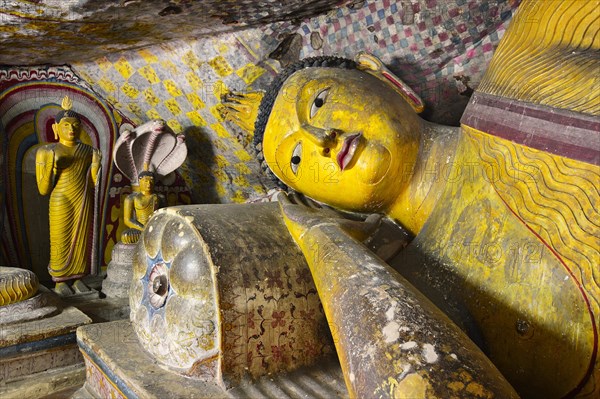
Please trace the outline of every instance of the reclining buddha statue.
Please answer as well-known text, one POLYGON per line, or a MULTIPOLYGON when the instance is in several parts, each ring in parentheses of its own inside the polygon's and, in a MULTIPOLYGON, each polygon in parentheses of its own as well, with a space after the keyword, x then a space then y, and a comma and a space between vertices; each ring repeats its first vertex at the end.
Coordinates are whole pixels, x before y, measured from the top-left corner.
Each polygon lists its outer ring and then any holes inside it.
POLYGON ((328 383, 336 378, 316 372, 334 354, 339 362, 349 397, 470 398, 526 398, 598 397, 599 388, 597 320, 600 309, 598 164, 599 98, 594 92, 600 36, 596 22, 600 13, 591 1, 523 1, 495 54, 489 68, 466 110, 460 127, 437 126, 418 117, 425 106, 416 94, 376 58, 362 53, 353 60, 333 57, 308 58, 283 69, 266 92, 230 93, 223 99, 228 118, 253 135, 260 161, 290 192, 278 195, 278 203, 201 205, 160 208, 148 221, 136 246, 130 292, 131 322, 114 322, 135 332, 134 352, 115 348, 113 335, 80 329, 77 336, 89 366, 115 365, 113 384, 104 383, 111 373, 97 372, 86 382, 98 391, 117 387, 125 397, 252 397, 267 396, 324 397, 345 396, 334 383, 324 392, 309 376, 328 383), (400 251, 380 252, 362 240, 392 222, 411 234, 412 241, 400 251), (311 370, 289 385, 278 387, 286 375, 307 367, 311 370))
MULTIPOLYGON (((282 70, 266 92, 230 93, 224 97, 228 118, 253 135, 260 161, 282 184, 319 202, 346 211, 383 214, 413 234, 413 242, 388 262, 457 324, 491 360, 522 397, 597 397, 600 391, 597 320, 600 310, 599 130, 600 100, 595 88, 599 63, 600 37, 597 19, 600 13, 591 2, 566 1, 526 2, 520 6, 458 128, 435 125, 417 116, 425 106, 418 96, 376 58, 362 53, 353 60, 331 57, 306 58, 282 70)), ((377 266, 385 263, 357 255, 357 230, 341 218, 281 195, 280 202, 286 225, 307 260, 329 323, 337 325, 336 347, 350 394, 367 397, 383 392, 400 395, 417 386, 429 395, 441 393, 416 377, 407 383, 416 366, 408 367, 414 332, 393 320, 408 305, 393 294, 394 282, 378 278, 377 266), (371 298, 376 291, 385 307, 371 298)), ((449 381, 446 390, 460 397, 467 383, 449 381)), ((436 356, 452 356, 439 345, 435 346, 436 356)))

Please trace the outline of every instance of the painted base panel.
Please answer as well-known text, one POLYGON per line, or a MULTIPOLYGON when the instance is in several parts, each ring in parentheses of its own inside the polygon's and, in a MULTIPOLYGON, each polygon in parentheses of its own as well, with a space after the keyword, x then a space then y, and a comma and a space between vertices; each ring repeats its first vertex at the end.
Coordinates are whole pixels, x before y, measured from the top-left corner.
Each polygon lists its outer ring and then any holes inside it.
POLYGON ((80 328, 77 333, 78 343, 86 364, 86 384, 73 397, 78 398, 238 398, 285 398, 289 397, 332 398, 344 398, 348 396, 339 365, 329 363, 283 375, 273 375, 254 381, 246 381, 230 390, 224 390, 216 385, 185 377, 162 368, 144 351, 137 341, 130 322, 124 320, 94 325, 80 328))

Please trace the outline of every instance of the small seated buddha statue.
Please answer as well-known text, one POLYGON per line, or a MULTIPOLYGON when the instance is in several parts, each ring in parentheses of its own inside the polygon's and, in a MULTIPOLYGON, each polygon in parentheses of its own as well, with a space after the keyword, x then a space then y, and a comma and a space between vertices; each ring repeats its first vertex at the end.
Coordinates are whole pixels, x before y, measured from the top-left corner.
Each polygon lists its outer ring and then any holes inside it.
POLYGON ((124 202, 124 222, 129 228, 122 233, 121 237, 121 241, 126 244, 134 244, 139 240, 142 230, 151 216, 161 205, 163 201, 159 195, 154 192, 154 173, 145 171, 139 174, 139 186, 133 186, 135 191, 131 194, 127 196, 124 202))
POLYGON ((168 181, 174 179, 174 172, 184 161, 187 155, 187 150, 184 134, 175 134, 163 120, 151 120, 131 130, 124 130, 116 143, 113 155, 116 168, 131 181, 132 193, 125 198, 123 206, 123 222, 128 228, 121 235, 122 244, 133 244, 137 242, 145 225, 154 211, 165 204, 166 200, 162 195, 154 193, 154 188, 157 181, 164 185, 169 185, 168 181))

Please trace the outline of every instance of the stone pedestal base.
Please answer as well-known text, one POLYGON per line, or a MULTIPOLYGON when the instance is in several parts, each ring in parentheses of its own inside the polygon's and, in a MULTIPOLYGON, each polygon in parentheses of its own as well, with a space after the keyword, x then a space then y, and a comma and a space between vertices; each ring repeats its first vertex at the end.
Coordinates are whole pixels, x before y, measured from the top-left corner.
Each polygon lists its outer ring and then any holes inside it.
POLYGON ((129 289, 132 277, 132 264, 134 254, 137 244, 126 244, 119 242, 113 247, 111 260, 107 267, 107 276, 102 285, 102 292, 109 298, 128 298, 129 294, 129 289))
MULTIPOLYGON (((53 313, 40 316, 41 318, 18 321, 12 317, 9 323, 0 324, 0 397, 33 398, 47 396, 53 385, 56 390, 63 390, 68 384, 76 385, 81 382, 77 378, 65 380, 63 370, 67 368, 83 369, 82 358, 77 349, 75 334, 77 327, 91 323, 91 319, 71 305, 61 309, 60 302, 46 290, 40 289, 43 295, 49 295, 56 306, 52 305, 53 313), (64 377, 57 377, 60 381, 53 381, 50 375, 53 373, 64 377)), ((44 313, 48 308, 47 304, 40 308, 27 310, 33 313, 40 310, 44 313)), ((77 375, 77 369, 70 374, 77 375)))
POLYGON ((76 392, 74 398, 166 398, 221 398, 226 397, 251 398, 263 398, 314 397, 329 398, 348 397, 339 365, 332 363, 324 363, 308 369, 301 369, 289 374, 274 374, 255 381, 244 381, 232 389, 226 391, 215 384, 187 377, 159 367, 138 342, 130 322, 124 320, 82 327, 77 330, 77 340, 86 364, 86 382, 83 388, 76 392))
POLYGON ((21 323, 46 317, 58 313, 60 310, 60 306, 54 296, 48 292, 48 290, 43 287, 41 287, 38 293, 34 296, 23 301, 4 306, 0 306, 0 326, 5 326, 10 324, 21 323))

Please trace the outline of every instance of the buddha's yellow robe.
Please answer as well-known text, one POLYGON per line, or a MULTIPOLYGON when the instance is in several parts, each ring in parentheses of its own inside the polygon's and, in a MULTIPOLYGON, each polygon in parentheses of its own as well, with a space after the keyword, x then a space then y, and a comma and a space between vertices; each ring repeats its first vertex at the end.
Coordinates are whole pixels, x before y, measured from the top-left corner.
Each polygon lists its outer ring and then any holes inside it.
MULTIPOLYGON (((91 262, 93 213, 94 197, 94 186, 91 176, 91 164, 94 150, 91 146, 78 142, 72 156, 61 162, 59 159, 56 163, 56 184, 50 196, 49 212, 50 240, 51 253, 48 269, 53 281, 57 282, 80 278, 89 273, 91 262)), ((63 144, 52 144, 54 150, 63 144)))

